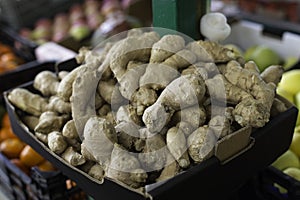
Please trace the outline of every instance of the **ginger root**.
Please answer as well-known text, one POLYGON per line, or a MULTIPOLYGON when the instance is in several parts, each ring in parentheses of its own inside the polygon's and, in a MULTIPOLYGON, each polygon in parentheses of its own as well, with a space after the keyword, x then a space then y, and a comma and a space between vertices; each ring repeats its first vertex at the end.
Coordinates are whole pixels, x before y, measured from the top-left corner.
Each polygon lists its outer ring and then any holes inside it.
POLYGON ((47 134, 53 131, 61 131, 62 128, 64 124, 68 121, 69 117, 68 115, 62 115, 60 116, 55 113, 56 112, 46 111, 40 115, 39 121, 34 130, 36 132, 47 134))
POLYGON ((86 123, 84 129, 84 133, 83 138, 85 139, 81 142, 85 147, 95 158, 99 164, 104 165, 109 161, 114 144, 115 143, 117 142, 117 135, 115 129, 112 124, 107 121, 106 119, 98 117, 91 117, 86 123))
POLYGON ((116 123, 127 122, 132 122, 138 125, 142 125, 142 123, 137 113, 137 110, 131 105, 123 105, 125 106, 120 106, 115 116, 115 119, 116 123))
POLYGON ((110 81, 99 81, 99 84, 97 88, 97 91, 105 101, 109 104, 113 104, 117 105, 121 103, 123 100, 123 98, 121 94, 120 93, 119 89, 115 80, 113 79, 108 80, 110 81))
POLYGON ((253 98, 251 95, 244 90, 237 86, 231 83, 221 74, 217 74, 212 78, 205 81, 207 87, 209 91, 210 97, 210 98, 214 98, 219 100, 220 101, 226 101, 229 103, 233 104, 237 104, 243 100, 244 99, 249 98, 253 98))
POLYGON ((232 133, 231 125, 230 121, 226 116, 220 115, 216 115, 209 121, 208 125, 210 129, 212 129, 217 138, 221 138, 232 133))
POLYGON ((144 185, 148 177, 147 173, 146 172, 142 167, 139 161, 134 155, 127 151, 117 144, 115 144, 112 151, 110 160, 111 160, 109 167, 107 171, 107 176, 114 179, 118 180, 134 188, 138 188, 144 185))
POLYGON ((222 45, 215 42, 209 41, 198 40, 190 43, 187 45, 187 49, 188 49, 195 53, 197 57, 197 61, 202 62, 209 62, 220 63, 227 62, 229 61, 238 59, 233 50, 223 47, 222 45))
POLYGON ((62 135, 67 138, 79 140, 80 139, 77 132, 74 120, 72 120, 74 119, 70 120, 64 124, 62 131, 62 135))
POLYGON ((187 140, 188 150, 190 157, 197 163, 201 162, 206 159, 213 155, 213 150, 217 139, 213 132, 209 127, 205 125, 206 126, 202 126, 197 129, 189 136, 187 140))
POLYGON ((132 102, 133 106, 135 106, 137 110, 137 115, 141 116, 144 112, 145 109, 151 105, 154 104, 158 97, 158 96, 155 90, 154 90, 150 88, 141 86, 133 95, 132 98, 132 102))
POLYGON ((62 134, 65 138, 65 139, 69 145, 71 145, 76 151, 80 151, 81 147, 81 141, 77 132, 77 128, 76 128, 74 120, 68 120, 70 121, 66 122, 62 129, 62 134))
POLYGON ((260 74, 260 75, 265 82, 268 83, 272 82, 273 83, 277 86, 280 81, 284 72, 284 68, 280 65, 272 65, 268 67, 260 74))
POLYGON ((176 161, 172 162, 171 163, 171 164, 166 165, 163 170, 162 170, 160 175, 156 180, 156 182, 158 182, 166 180, 172 178, 176 175, 180 173, 182 170, 179 165, 176 161))
POLYGON ((282 76, 282 66, 271 66, 261 73, 254 62, 245 62, 243 58, 224 46, 216 42, 199 40, 191 42, 178 35, 166 35, 161 37, 155 32, 144 33, 139 30, 131 30, 125 39, 109 43, 102 49, 96 49, 92 51, 83 47, 76 59, 81 65, 70 72, 61 72, 57 75, 48 71, 39 74, 35 79, 34 87, 43 95, 37 95, 23 89, 16 89, 9 93, 9 100, 17 107, 31 116, 23 120, 34 119, 33 124, 28 124, 29 129, 34 129, 35 136, 68 163, 82 170, 102 183, 105 177, 110 178, 123 185, 145 192, 146 185, 171 178, 183 171, 213 156, 216 142, 244 126, 258 128, 264 126, 270 118, 287 109, 285 103, 275 97, 275 89, 282 76))
POLYGON ((177 128, 181 129, 181 132, 182 130, 186 138, 194 131, 194 128, 193 127, 189 122, 181 121, 177 123, 176 126, 177 128))
POLYGON ((72 94, 72 87, 73 83, 76 78, 78 74, 80 74, 82 69, 84 66, 85 65, 81 65, 73 70, 64 77, 59 84, 57 90, 57 96, 58 96, 63 100, 67 102, 70 101, 70 98, 72 94))
POLYGON ((118 143, 120 144, 128 150, 139 150, 137 149, 136 148, 136 143, 139 141, 137 140, 141 140, 139 136, 139 132, 138 128, 140 128, 135 124, 131 122, 122 122, 118 124, 115 127, 116 133, 117 131, 118 143))
POLYGON ((152 132, 157 132, 161 131, 164 126, 168 123, 171 117, 175 111, 194 105, 201 101, 204 97, 206 90, 204 80, 200 76, 192 75, 185 75, 178 78, 173 81, 166 87, 158 98, 156 102, 145 110, 142 117, 143 121, 148 129, 152 132))
POLYGON ((90 169, 89 168, 88 175, 89 175, 97 180, 99 180, 101 182, 105 181, 104 180, 105 172, 102 166, 98 164, 93 165, 90 169))
POLYGON ((179 75, 178 71, 173 69, 173 68, 166 65, 158 64, 152 64, 150 63, 147 67, 145 72, 142 77, 141 77, 139 82, 139 86, 143 86, 151 88, 155 90, 163 89, 168 85, 175 79, 179 77, 180 73, 179 75))
POLYGON ((252 95, 251 97, 243 98, 240 96, 243 99, 237 105, 233 113, 235 119, 241 126, 245 126, 249 125, 253 127, 261 127, 265 125, 269 121, 270 115, 271 106, 275 96, 275 90, 276 86, 273 82, 268 83, 264 82, 264 81, 258 73, 242 68, 238 62, 234 61, 230 61, 226 66, 219 67, 220 71, 229 82, 247 92, 247 93, 252 95))
POLYGON ((29 128, 29 130, 33 131, 38 123, 39 122, 39 118, 35 116, 28 115, 24 115, 26 116, 22 117, 22 120, 25 125, 29 128))
POLYGON ((185 68, 190 65, 195 63, 197 60, 197 56, 196 58, 195 52, 194 54, 191 50, 185 49, 183 49, 178 52, 174 54, 170 57, 165 60, 162 64, 169 66, 175 69, 180 69, 185 68))
POLYGON ((144 136, 141 136, 145 138, 145 144, 144 148, 142 152, 138 154, 138 158, 141 164, 145 170, 150 171, 162 170, 166 163, 168 155, 170 153, 166 147, 166 143, 163 137, 159 134, 153 135, 152 137, 152 134, 148 132, 146 132, 144 136))
POLYGON ((71 114, 71 104, 68 102, 63 101, 60 97, 56 96, 51 96, 49 100, 49 102, 48 107, 47 105, 48 110, 57 112, 63 114, 71 114))
POLYGON ((127 65, 130 60, 135 60, 144 62, 148 62, 150 58, 151 50, 152 45, 159 40, 159 37, 157 33, 153 32, 150 32, 146 33, 141 34, 143 35, 138 36, 134 36, 128 37, 118 42, 118 44, 111 48, 109 54, 109 56, 107 56, 107 61, 105 60, 100 68, 102 68, 109 63, 110 67, 116 78, 118 81, 124 75, 127 70, 127 65))
POLYGON ((57 154, 60 154, 64 152, 68 145, 61 133, 57 131, 53 131, 48 134, 48 145, 50 150, 57 154))
POLYGON ((205 108, 204 110, 203 106, 199 106, 197 103, 195 106, 187 107, 189 108, 182 109, 174 113, 173 117, 172 115, 171 123, 176 125, 177 123, 182 122, 187 122, 191 128, 193 130, 194 130, 200 126, 204 125, 204 122, 205 124, 207 118, 205 108))
POLYGON ((86 162, 85 158, 79 153, 75 151, 73 147, 69 147, 62 153, 61 157, 66 161, 73 166, 78 166, 84 164, 86 162))
POLYGON ((143 65, 141 66, 135 67, 128 70, 122 77, 119 81, 119 90, 122 96, 129 100, 131 100, 133 94, 137 89, 139 86, 139 81, 140 77, 144 74, 146 67, 147 66, 143 65))
POLYGON ((46 99, 39 95, 31 92, 26 89, 20 88, 14 88, 8 95, 8 100, 15 106, 23 111, 35 116, 40 116, 43 112, 47 110, 47 105, 48 103, 46 99))
POLYGON ((284 102, 277 98, 275 98, 272 105, 271 110, 271 117, 274 117, 283 112, 287 110, 288 109, 286 104, 284 102))
POLYGON ((180 167, 185 168, 189 167, 190 163, 189 156, 187 151, 188 147, 187 147, 185 135, 182 130, 176 127, 173 127, 169 129, 166 136, 166 140, 167 146, 170 152, 176 160, 178 163, 180 167))
POLYGON ((45 70, 47 71, 43 71, 36 75, 36 76, 33 83, 34 88, 40 91, 43 95, 44 96, 51 96, 56 94, 57 92, 58 87, 59 83, 59 80, 55 73, 45 70))
POLYGON ((185 47, 185 43, 184 39, 180 36, 176 35, 164 35, 159 41, 154 44, 153 45, 151 51, 150 63, 160 63, 175 53, 179 51, 185 47))

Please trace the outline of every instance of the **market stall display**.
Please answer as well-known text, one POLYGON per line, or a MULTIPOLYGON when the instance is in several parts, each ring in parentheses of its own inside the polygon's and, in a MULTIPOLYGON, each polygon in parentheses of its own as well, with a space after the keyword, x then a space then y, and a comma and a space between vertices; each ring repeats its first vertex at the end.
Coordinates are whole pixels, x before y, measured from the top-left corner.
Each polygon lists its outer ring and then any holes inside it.
MULTIPOLYGON (((153 195, 159 199, 160 193, 155 193, 161 188, 154 183, 164 180, 168 182, 185 176, 189 170, 206 170, 205 162, 218 165, 222 162, 227 163, 218 167, 222 168, 240 157, 236 153, 241 152, 241 159, 247 159, 246 153, 259 147, 259 138, 264 136, 264 128, 274 128, 272 121, 284 116, 295 120, 296 110, 288 103, 275 96, 276 86, 283 72, 279 66, 272 66, 277 72, 268 80, 268 75, 260 74, 254 62, 245 63, 242 57, 236 55, 232 51, 215 42, 203 41, 186 42, 180 36, 172 35, 159 36, 156 32, 143 32, 133 29, 124 39, 108 44, 100 54, 85 49, 77 56, 78 62, 82 64, 62 77, 48 72, 40 72, 29 87, 17 88, 6 93, 6 100, 11 117, 15 124, 15 130, 53 162, 66 173, 75 174, 78 178, 77 182, 89 182, 89 190, 96 199, 97 195, 92 191, 92 186, 102 188, 103 193, 108 197, 110 185, 121 190, 120 194, 128 196, 153 195), (245 143, 229 155, 222 145, 229 141, 233 141, 238 138, 245 143), (26 113, 40 120, 32 128, 22 129, 26 113), (151 162, 142 156, 150 153, 164 147, 165 151, 159 154, 159 162, 151 162), (239 81, 239 77, 252 77, 253 84, 246 86, 239 81), (228 118, 222 118, 212 105, 213 99, 218 102, 219 112, 227 113, 228 118), (252 129, 257 133, 254 144, 249 137, 252 129), (181 92, 188 94, 181 96, 187 99, 175 98, 174 94, 181 92), (78 135, 64 133, 69 129, 74 130, 74 124, 78 135), (219 83, 223 83, 225 98, 220 91, 219 83), (141 152, 141 156, 135 156, 128 152, 141 152), (98 165, 98 174, 91 171, 98 165), (36 102, 34 108, 28 102, 36 102), (190 116, 197 117, 192 122, 190 116), (242 112, 247 108, 251 112, 242 112), (52 101, 59 102, 53 106, 52 101), (132 165, 125 164, 130 160, 132 165), (169 47, 176 44, 177 51, 174 47, 169 47), (153 83, 154 73, 156 81, 153 83), (161 77, 160 74, 169 74, 161 77), (197 109, 192 107, 199 105, 197 109)), ((268 158, 263 162, 251 165, 255 173, 257 166, 268 165, 290 144, 291 136, 268 158)), ((288 126, 293 129, 293 120, 288 126)))
MULTIPOLYGON (((285 68, 281 66, 290 54, 284 49, 291 44, 299 43, 297 36, 289 33, 283 34, 279 50, 277 41, 265 38, 256 32, 259 28, 254 24, 243 21, 232 26, 226 31, 236 30, 226 41, 222 41, 228 36, 208 33, 201 27, 202 39, 194 41, 182 34, 155 29, 140 30, 134 29, 119 35, 99 46, 94 45, 99 41, 103 41, 108 36, 130 28, 116 15, 108 14, 112 17, 104 23, 100 17, 92 18, 98 28, 92 40, 94 49, 81 48, 76 58, 59 63, 37 63, 42 67, 35 71, 30 65, 27 70, 3 77, 4 82, 10 79, 15 80, 26 75, 27 79, 18 81, 3 88, 6 106, 12 125, 12 131, 26 143, 20 143, 20 152, 8 152, 10 143, 16 146, 16 141, 6 142, 0 146, 3 154, 3 171, 11 171, 11 166, 19 166, 16 178, 21 180, 20 188, 29 185, 32 180, 36 181, 41 175, 36 163, 26 160, 27 154, 21 152, 37 152, 50 162, 65 175, 77 183, 62 181, 63 186, 71 190, 77 184, 85 192, 75 192, 78 196, 87 194, 96 199, 157 199, 175 198, 184 190, 191 199, 203 188, 202 195, 203 199, 228 198, 237 192, 248 180, 257 185, 257 193, 261 188, 281 199, 286 197, 276 185, 278 181, 287 189, 289 198, 297 197, 297 188, 290 185, 297 180, 288 179, 273 168, 268 166, 287 151, 293 139, 294 129, 299 114, 296 106, 284 98, 278 86, 284 72, 294 67, 298 60, 294 61, 291 68, 285 68), (261 63, 253 57, 246 58, 239 50, 238 43, 243 50, 256 46, 261 43, 265 44, 263 51, 278 58, 276 62, 261 63), (22 164, 30 165, 31 176, 23 176, 29 173, 22 164), (251 40, 245 40, 236 33, 243 33, 251 40), (115 29, 106 29, 111 21, 115 29), (217 182, 213 186, 206 183, 217 182)), ((77 4, 73 6, 69 16, 57 14, 53 21, 42 19, 34 31, 23 30, 21 34, 25 37, 34 36, 37 42, 53 40, 62 44, 69 44, 72 31, 68 30, 68 19, 75 20, 75 37, 79 41, 91 35, 85 14, 95 11, 101 5, 94 0, 86 0, 84 7, 77 4)), ((179 23, 181 17, 173 22, 174 29, 181 28, 184 33, 195 33, 196 29, 191 30, 179 23)), ((109 3, 102 7, 104 13, 117 9, 114 4, 109 3)), ((174 5, 170 5, 177 16, 182 16, 175 5, 180 4, 177 0, 174 5)), ((298 55, 299 51, 294 49, 292 53, 294 58, 298 55)), ((217 20, 208 19, 207 22, 215 25, 217 20)), ((158 15, 154 15, 156 25, 159 21, 158 15)), ((71 46, 77 50, 82 44, 71 46)), ((12 173, 8 173, 7 179, 11 178, 12 173)))

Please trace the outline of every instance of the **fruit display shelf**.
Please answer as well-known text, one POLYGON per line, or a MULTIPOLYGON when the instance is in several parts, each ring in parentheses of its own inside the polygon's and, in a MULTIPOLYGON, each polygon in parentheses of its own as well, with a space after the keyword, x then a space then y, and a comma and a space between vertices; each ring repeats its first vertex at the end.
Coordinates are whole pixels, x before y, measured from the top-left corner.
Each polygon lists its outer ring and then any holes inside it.
MULTIPOLYGON (((264 127, 251 131, 251 145, 236 154, 229 159, 223 162, 217 157, 213 156, 207 160, 163 182, 156 184, 146 186, 146 190, 149 195, 149 199, 157 200, 166 199, 178 199, 184 191, 185 197, 192 199, 192 197, 201 195, 201 199, 225 199, 235 192, 245 183, 260 171, 267 167, 279 156, 288 149, 291 141, 298 112, 297 108, 290 103, 288 110, 271 119, 264 127)), ((18 110, 7 100, 8 90, 4 94, 6 106, 15 134, 31 146, 65 174, 67 177, 71 177, 87 194, 96 199, 111 200, 116 200, 121 198, 128 199, 147 199, 145 196, 133 190, 110 179, 106 179, 101 184, 79 169, 70 165, 60 157, 54 153, 43 143, 37 139, 33 133, 28 130, 21 120, 22 113, 18 110)), ((28 82, 27 84, 20 86, 33 91, 32 82, 28 82)), ((72 66, 72 60, 61 64, 67 66, 72 66)))

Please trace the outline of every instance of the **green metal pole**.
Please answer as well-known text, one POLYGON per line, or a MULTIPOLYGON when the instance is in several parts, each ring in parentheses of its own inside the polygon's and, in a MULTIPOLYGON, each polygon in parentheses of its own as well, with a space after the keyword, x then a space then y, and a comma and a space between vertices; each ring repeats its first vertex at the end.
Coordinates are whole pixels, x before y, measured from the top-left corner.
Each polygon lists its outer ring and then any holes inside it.
POLYGON ((161 27, 170 29, 178 31, 187 35, 194 39, 198 39, 201 37, 200 32, 200 19, 203 14, 209 12, 210 8, 210 1, 206 0, 152 0, 153 24, 154 27, 161 27))

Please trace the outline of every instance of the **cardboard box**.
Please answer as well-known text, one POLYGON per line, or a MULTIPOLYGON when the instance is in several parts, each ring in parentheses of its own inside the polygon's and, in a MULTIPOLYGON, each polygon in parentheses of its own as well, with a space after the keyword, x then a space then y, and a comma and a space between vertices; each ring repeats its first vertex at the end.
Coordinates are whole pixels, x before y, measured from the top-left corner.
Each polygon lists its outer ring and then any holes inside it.
MULTIPOLYGON (((151 199, 155 200, 170 199, 177 199, 183 195, 188 199, 192 199, 196 196, 202 199, 224 199, 237 190, 240 186, 254 175, 260 170, 268 166, 280 155, 288 149, 291 141, 298 111, 294 106, 287 101, 288 110, 273 118, 263 128, 255 129, 244 128, 221 140, 216 145, 216 150, 214 156, 163 182, 145 186, 145 193, 132 189, 116 180, 106 179, 102 183, 92 178, 84 172, 77 168, 70 165, 59 156, 52 152, 45 144, 38 140, 35 136, 22 122, 20 118, 22 114, 8 101, 7 96, 10 91, 6 91, 4 95, 13 130, 19 137, 34 148, 38 152, 51 162, 67 176, 72 178, 86 193, 96 199, 110 200, 129 199, 133 200, 140 199, 151 199)), ((32 81, 22 86, 32 91, 32 81)), ((68 65, 67 61, 62 65, 68 65)))

